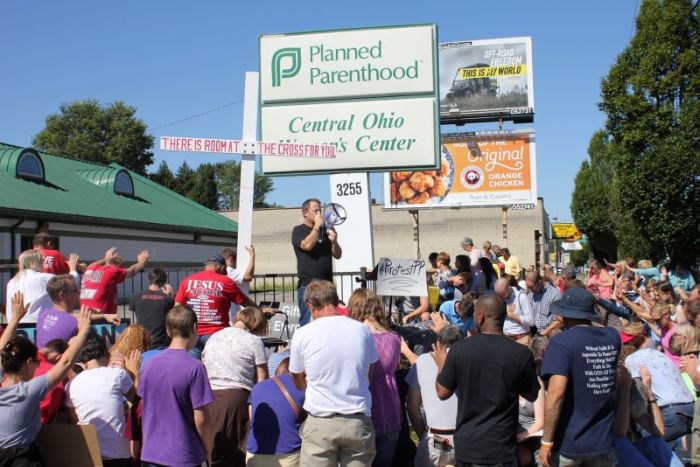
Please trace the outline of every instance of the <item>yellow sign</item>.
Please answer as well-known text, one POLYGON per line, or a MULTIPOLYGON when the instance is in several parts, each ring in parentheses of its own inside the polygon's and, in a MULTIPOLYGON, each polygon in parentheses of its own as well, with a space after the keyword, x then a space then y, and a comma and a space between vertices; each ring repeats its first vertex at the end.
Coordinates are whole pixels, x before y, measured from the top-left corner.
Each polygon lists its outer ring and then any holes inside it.
POLYGON ((467 67, 459 69, 459 79, 461 80, 479 78, 495 78, 509 76, 527 75, 527 65, 523 64, 518 65, 498 66, 488 67, 490 66, 482 67, 467 67))
POLYGON ((583 236, 581 234, 573 223, 567 223, 565 224, 551 224, 552 238, 555 239, 564 239, 567 241, 571 242, 579 240, 583 236))

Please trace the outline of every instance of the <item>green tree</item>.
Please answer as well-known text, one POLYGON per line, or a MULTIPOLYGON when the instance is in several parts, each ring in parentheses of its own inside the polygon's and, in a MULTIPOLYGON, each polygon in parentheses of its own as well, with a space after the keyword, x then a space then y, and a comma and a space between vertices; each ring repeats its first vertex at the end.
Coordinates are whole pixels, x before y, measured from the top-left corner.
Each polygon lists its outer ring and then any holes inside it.
MULTIPOLYGON (((607 151, 612 162, 612 177, 599 191, 608 191, 609 221, 613 226, 618 252, 621 256, 647 257, 657 262, 667 256, 695 265, 700 254, 700 233, 698 228, 700 215, 700 117, 700 24, 691 0, 643 0, 636 22, 636 33, 628 46, 619 56, 602 83, 602 100, 599 108, 606 113, 607 151)), ((591 193, 598 174, 592 156, 590 164, 585 162, 577 178, 577 191, 572 202, 574 217, 596 246, 593 221, 600 218, 602 202, 598 201, 590 213, 583 201, 583 193, 591 193)))
POLYGON ((217 188, 216 170, 212 164, 206 163, 200 165, 194 175, 194 184, 187 196, 194 201, 210 209, 214 210, 218 209, 218 200, 219 196, 217 188))
POLYGON ((67 157, 105 164, 115 163, 145 176, 147 167, 153 163, 153 154, 151 150, 154 143, 154 137, 147 132, 147 125, 140 119, 136 118, 136 109, 120 101, 104 106, 95 100, 84 100, 61 105, 58 113, 47 116, 45 120, 45 128, 35 135, 32 143, 37 149, 67 157))
MULTIPOLYGON (((240 164, 233 160, 228 161, 215 164, 219 194, 219 205, 220 209, 229 210, 238 208, 240 191, 240 164)), ((273 181, 269 177, 256 173, 254 184, 254 207, 258 208, 263 207, 271 207, 272 205, 266 202, 266 198, 269 193, 274 190, 273 181)))
POLYGON ((589 160, 584 161, 576 176, 574 192, 572 196, 571 209, 572 215, 577 228, 588 236, 594 256, 612 261, 616 260, 617 250, 617 239, 615 233, 614 223, 615 217, 611 213, 611 202, 615 196, 613 162, 608 148, 609 144, 608 137, 605 131, 600 130, 593 135, 590 141, 588 149, 589 160))
POLYGON ((149 174, 149 178, 153 181, 168 189, 174 189, 176 182, 175 176, 169 167, 166 161, 162 161, 157 171, 149 174))
POLYGON ((185 160, 178 169, 173 188, 174 191, 186 197, 190 197, 196 182, 196 176, 195 172, 185 160))

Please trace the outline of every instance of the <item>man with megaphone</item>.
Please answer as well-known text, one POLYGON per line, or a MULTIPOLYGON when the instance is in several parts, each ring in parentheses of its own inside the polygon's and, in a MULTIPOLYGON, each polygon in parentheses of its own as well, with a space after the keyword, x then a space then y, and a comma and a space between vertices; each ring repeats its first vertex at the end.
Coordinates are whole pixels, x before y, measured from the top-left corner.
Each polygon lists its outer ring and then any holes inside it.
POLYGON ((322 214, 321 203, 318 199, 312 198, 304 201, 302 205, 303 222, 295 227, 292 232, 292 243, 297 261, 298 289, 297 293, 300 312, 300 327, 309 323, 311 317, 310 312, 303 299, 306 286, 315 279, 333 282, 333 275, 332 258, 339 259, 343 253, 338 241, 338 235, 332 225, 327 226, 322 214))

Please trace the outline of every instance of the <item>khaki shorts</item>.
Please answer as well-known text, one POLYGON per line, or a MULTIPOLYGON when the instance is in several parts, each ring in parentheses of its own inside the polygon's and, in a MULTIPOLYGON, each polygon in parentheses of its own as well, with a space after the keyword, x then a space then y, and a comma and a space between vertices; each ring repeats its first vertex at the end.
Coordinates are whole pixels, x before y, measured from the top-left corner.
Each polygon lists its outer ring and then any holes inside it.
POLYGON ((249 467, 298 467, 300 464, 300 451, 296 451, 288 454, 274 455, 255 454, 247 453, 246 460, 246 465, 249 467))
POLYGON ((302 441, 300 464, 305 467, 337 467, 339 463, 344 466, 351 467, 363 467, 371 465, 376 453, 374 429, 370 418, 363 414, 343 415, 337 414, 329 417, 316 417, 309 415, 300 428, 300 434, 302 441))

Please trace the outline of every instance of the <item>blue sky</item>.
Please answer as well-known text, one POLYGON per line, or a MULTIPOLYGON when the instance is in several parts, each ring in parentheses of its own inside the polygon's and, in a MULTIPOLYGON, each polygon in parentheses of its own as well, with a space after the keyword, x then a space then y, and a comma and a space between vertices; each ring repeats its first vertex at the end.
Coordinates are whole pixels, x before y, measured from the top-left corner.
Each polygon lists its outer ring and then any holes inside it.
MULTIPOLYGON (((122 0, 118 2, 4 0, 0 5, 0 110, 0 141, 29 146, 34 135, 43 128, 45 115, 56 112, 61 103, 90 98, 106 103, 120 99, 138 109, 137 115, 153 129, 242 99, 244 71, 257 69, 257 37, 261 34, 353 27, 436 22, 440 42, 530 35, 533 39, 535 97, 539 193, 551 217, 568 220, 575 174, 585 157, 589 138, 605 121, 598 109, 600 81, 630 39, 638 0, 571 2, 509 0, 500 2, 465 0, 458 2, 357 0, 345 2, 315 1, 206 1, 122 0)), ((156 135, 241 138, 242 104, 234 104, 217 111, 151 132, 156 135)), ((296 206, 309 196, 330 199, 328 176, 275 177, 275 190, 268 199, 284 206, 296 206)), ((220 161, 223 156, 161 152, 155 149, 156 165, 165 159, 174 171, 186 159, 195 166, 204 161, 220 161)), ((372 197, 382 199, 382 177, 371 175, 372 197)), ((468 129, 495 129, 495 123, 468 129)))

